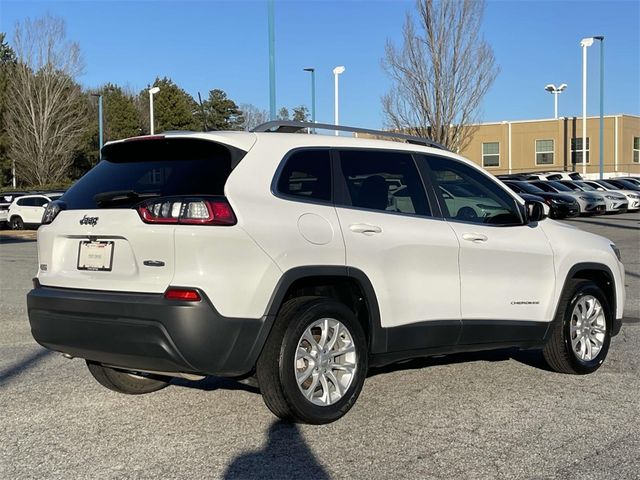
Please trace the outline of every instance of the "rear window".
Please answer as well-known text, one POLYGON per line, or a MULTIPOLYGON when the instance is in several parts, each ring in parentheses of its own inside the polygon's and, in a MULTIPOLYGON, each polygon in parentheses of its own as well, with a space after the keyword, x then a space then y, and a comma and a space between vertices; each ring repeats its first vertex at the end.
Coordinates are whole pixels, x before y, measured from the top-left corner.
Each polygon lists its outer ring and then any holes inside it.
POLYGON ((304 149, 293 153, 287 160, 280 174, 277 185, 278 192, 287 196, 292 196, 312 201, 331 202, 331 178, 330 153, 328 149, 304 149))
POLYGON ((84 176, 61 197, 68 209, 112 208, 129 207, 147 198, 158 196, 189 195, 223 195, 225 183, 233 167, 245 152, 209 141, 197 139, 175 138, 127 141, 106 146, 103 150, 103 160, 84 176))

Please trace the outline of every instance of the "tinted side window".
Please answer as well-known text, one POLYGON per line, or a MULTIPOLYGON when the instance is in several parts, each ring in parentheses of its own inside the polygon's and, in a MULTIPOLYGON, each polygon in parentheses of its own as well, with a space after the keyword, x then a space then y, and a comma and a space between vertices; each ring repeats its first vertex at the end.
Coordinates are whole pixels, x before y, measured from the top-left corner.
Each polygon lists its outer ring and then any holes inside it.
POLYGON ((277 190, 281 194, 319 201, 331 202, 331 178, 330 153, 329 149, 315 150, 297 150, 287 159, 278 179, 277 190))
POLYGON ((45 198, 38 197, 33 199, 34 205, 40 207, 50 202, 45 198))
POLYGON ((36 206, 35 200, 37 200, 34 198, 26 198, 18 200, 17 204, 21 206, 36 206))
POLYGON ((406 153, 359 150, 342 150, 340 154, 340 169, 346 183, 349 198, 339 202, 343 205, 383 211, 425 215, 431 215, 427 199, 421 179, 411 155, 406 153))
POLYGON ((445 217, 466 222, 491 224, 496 225, 521 225, 522 221, 517 204, 514 198, 494 182, 473 168, 457 161, 438 157, 428 157, 428 161, 441 197, 444 201, 442 210, 445 217))

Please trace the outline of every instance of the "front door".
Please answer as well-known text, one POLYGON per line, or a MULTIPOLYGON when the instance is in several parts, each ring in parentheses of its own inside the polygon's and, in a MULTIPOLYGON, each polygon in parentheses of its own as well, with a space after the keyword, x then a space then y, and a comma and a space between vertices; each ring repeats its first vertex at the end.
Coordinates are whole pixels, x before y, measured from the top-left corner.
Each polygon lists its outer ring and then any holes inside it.
POLYGON ((435 156, 427 158, 445 218, 460 242, 461 309, 463 331, 459 344, 520 341, 543 334, 549 320, 545 316, 555 288, 555 277, 552 248, 538 223, 527 224, 524 220, 522 207, 509 192, 482 171, 457 160, 435 156))

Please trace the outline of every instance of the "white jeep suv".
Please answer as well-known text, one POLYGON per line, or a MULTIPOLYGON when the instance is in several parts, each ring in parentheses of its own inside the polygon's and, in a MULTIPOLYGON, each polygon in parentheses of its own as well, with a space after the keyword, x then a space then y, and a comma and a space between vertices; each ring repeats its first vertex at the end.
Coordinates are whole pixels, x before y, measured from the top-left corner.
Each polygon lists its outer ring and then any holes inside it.
POLYGON ((47 209, 38 236, 38 274, 27 300, 33 338, 47 348, 85 359, 92 374, 105 387, 128 394, 152 392, 166 386, 172 376, 200 379, 207 375, 237 377, 255 374, 266 405, 280 418, 318 424, 338 420, 353 406, 362 388, 368 368, 415 357, 510 347, 542 350, 549 365, 558 372, 578 374, 594 372, 606 358, 611 337, 620 331, 624 300, 624 269, 615 246, 607 239, 546 219, 542 203, 525 202, 478 166, 426 140, 394 134, 410 143, 348 137, 283 133, 309 128, 365 130, 288 122, 270 122, 252 132, 174 132, 113 142, 102 148, 103 160, 47 209))
POLYGON ((37 227, 41 222, 45 209, 51 201, 59 199, 62 195, 60 192, 55 194, 44 194, 26 195, 16 198, 10 205, 7 212, 7 219, 12 230, 22 230, 27 227, 37 227))

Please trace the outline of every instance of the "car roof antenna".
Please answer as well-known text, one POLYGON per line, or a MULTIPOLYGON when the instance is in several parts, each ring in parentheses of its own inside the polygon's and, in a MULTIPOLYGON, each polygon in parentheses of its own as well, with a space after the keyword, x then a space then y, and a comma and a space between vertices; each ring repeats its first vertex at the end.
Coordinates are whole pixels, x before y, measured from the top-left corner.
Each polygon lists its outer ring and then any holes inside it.
POLYGON ((198 90, 198 97, 201 109, 202 114, 203 126, 204 132, 208 132, 208 128, 206 122, 206 117, 204 108, 200 93, 198 90))

